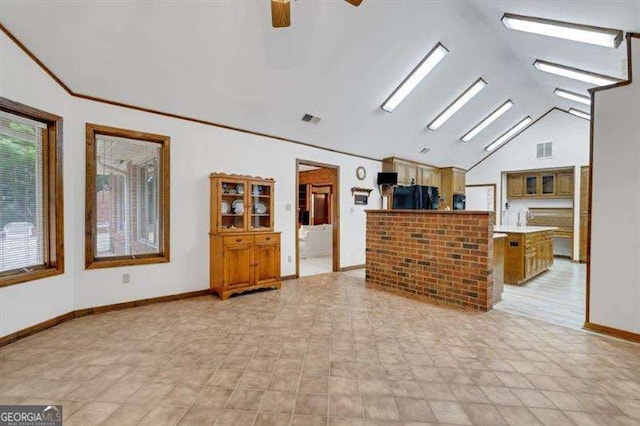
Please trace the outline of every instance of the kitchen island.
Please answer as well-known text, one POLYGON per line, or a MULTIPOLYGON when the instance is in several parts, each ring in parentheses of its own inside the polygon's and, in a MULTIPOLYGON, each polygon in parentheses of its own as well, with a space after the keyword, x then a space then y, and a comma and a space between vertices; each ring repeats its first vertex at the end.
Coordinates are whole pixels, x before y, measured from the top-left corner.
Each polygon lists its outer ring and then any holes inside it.
POLYGON ((493 280, 494 261, 493 212, 481 211, 397 210, 367 210, 366 257, 366 276, 367 286, 420 299, 464 306, 483 311, 490 310, 494 303, 493 280))
POLYGON ((549 269, 553 264, 553 234, 557 227, 531 226, 511 226, 505 225, 493 227, 495 232, 507 234, 505 245, 504 282, 508 284, 520 285, 549 269))

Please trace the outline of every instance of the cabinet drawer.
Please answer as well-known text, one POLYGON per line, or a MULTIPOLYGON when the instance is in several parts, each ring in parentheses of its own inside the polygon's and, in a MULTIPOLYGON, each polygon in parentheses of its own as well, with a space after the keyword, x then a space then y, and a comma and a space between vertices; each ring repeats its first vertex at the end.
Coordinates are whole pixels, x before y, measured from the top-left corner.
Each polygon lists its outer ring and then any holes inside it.
POLYGON ((254 236, 250 235, 239 235, 237 236, 227 236, 223 237, 223 242, 224 246, 240 245, 249 244, 253 244, 254 240, 254 236))
POLYGON ((256 244, 269 243, 279 243, 280 241, 280 234, 265 234, 263 235, 256 235, 255 238, 255 242, 256 244))

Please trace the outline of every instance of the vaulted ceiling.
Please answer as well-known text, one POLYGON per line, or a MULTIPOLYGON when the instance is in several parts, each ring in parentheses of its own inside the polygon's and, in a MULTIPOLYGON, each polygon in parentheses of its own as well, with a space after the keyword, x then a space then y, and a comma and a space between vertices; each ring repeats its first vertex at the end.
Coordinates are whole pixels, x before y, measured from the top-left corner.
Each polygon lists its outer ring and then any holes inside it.
POLYGON ((488 154, 482 149, 527 114, 535 119, 551 108, 581 107, 552 94, 555 87, 585 94, 590 85, 539 72, 532 65, 537 58, 624 78, 622 61, 626 56, 625 44, 613 49, 507 30, 499 20, 505 12, 640 32, 640 1, 501 1, 365 0, 358 9, 341 0, 299 0, 291 3, 292 27, 272 29, 269 0, 235 0, 164 2, 136 1, 22 1, 0 0, 0 22, 75 92, 297 140, 333 149, 379 158, 395 155, 437 165, 469 166, 488 154), (380 110, 380 105, 438 41, 451 52, 391 114, 380 110), (480 76, 489 85, 437 131, 427 130, 426 125, 480 76), (516 105, 469 143, 460 142, 460 137, 508 98, 516 105), (300 121, 305 112, 323 118, 317 125, 300 121), (431 149, 427 155, 419 154, 423 147, 431 149))

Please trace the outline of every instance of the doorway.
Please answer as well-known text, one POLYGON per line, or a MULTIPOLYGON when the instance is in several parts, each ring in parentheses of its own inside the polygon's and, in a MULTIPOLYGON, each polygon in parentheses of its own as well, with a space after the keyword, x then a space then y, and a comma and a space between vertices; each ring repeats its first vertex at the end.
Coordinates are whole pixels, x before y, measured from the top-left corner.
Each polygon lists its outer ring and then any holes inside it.
POLYGON ((339 166, 297 159, 296 167, 296 277, 303 277, 339 271, 339 166))

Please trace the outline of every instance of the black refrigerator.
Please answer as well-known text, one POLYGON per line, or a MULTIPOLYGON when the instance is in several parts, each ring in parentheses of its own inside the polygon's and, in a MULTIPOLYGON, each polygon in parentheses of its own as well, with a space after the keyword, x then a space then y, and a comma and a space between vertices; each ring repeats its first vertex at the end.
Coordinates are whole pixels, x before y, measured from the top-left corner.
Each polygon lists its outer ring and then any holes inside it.
POLYGON ((393 209, 413 209, 436 210, 439 206, 439 202, 438 187, 415 185, 409 186, 397 186, 394 188, 393 199, 393 209))

